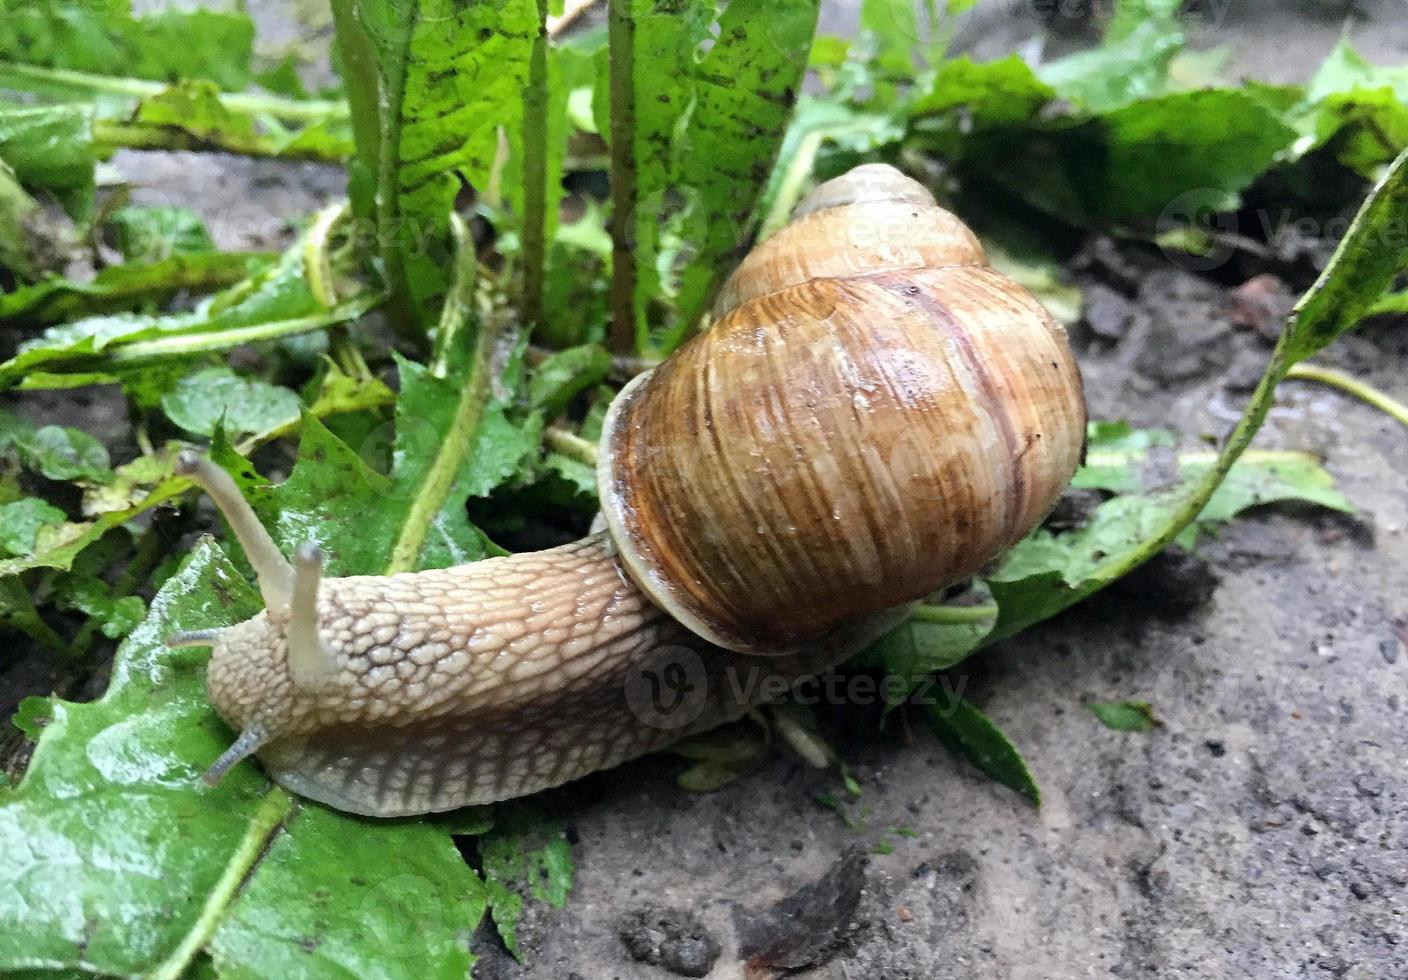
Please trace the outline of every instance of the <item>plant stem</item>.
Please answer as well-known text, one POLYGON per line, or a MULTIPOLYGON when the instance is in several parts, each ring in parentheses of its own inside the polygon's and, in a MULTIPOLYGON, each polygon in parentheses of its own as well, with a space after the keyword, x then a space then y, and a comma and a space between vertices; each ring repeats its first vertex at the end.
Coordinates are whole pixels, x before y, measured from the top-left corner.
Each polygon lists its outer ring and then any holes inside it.
POLYGON ((418 16, 418 3, 405 5, 406 19, 399 34, 386 46, 389 53, 382 65, 383 95, 380 101, 381 119, 377 177, 377 235, 388 292, 387 316, 394 330, 403 341, 419 345, 423 339, 410 290, 403 249, 407 229, 401 228, 400 181, 402 114, 410 41, 418 16))
POLYGON ((340 201, 324 208, 315 215, 301 246, 301 261, 304 278, 313 297, 324 306, 331 307, 336 305, 337 300, 330 245, 332 232, 347 211, 348 201, 340 201))
POLYGON ((973 606, 952 606, 921 604, 912 612, 911 619, 920 622, 945 625, 959 625, 987 623, 996 620, 999 611, 996 604, 973 606))
POLYGON ((823 141, 823 132, 811 132, 803 138, 784 175, 768 213, 758 232, 758 241, 764 240, 785 225, 793 209, 802 196, 802 191, 811 172, 823 141))
MULTIPOLYGON (((1158 532, 1135 547, 1108 560, 1091 579, 1097 588, 1124 576, 1169 545, 1200 514, 1237 460, 1247 448, 1261 427, 1274 401, 1275 389, 1289 367, 1288 340, 1291 332, 1288 328, 1283 334, 1263 375, 1251 397, 1247 408, 1211 467, 1200 482, 1194 485, 1182 502, 1165 521, 1158 532)), ((1000 627, 993 634, 993 640, 1004 637, 1000 627)))
POLYGON ((548 69, 547 0, 538 0, 538 32, 531 49, 528 81, 523 93, 523 169, 522 294, 520 312, 524 325, 530 328, 540 323, 545 273, 548 115, 548 69))
POLYGON ((353 149, 352 144, 340 142, 329 146, 284 146, 267 135, 222 131, 200 136, 175 127, 130 122, 99 118, 92 121, 93 140, 98 154, 105 155, 116 149, 161 150, 196 152, 226 152, 254 157, 265 157, 335 164, 342 164, 353 149))
POLYGON ((57 653, 68 655, 69 649, 63 638, 46 623, 35 608, 31 594, 17 579, 11 578, 0 582, 0 597, 10 608, 4 619, 5 624, 22 632, 41 645, 57 653))
POLYGON ((1286 375, 1287 379, 1314 381, 1334 387, 1382 411, 1404 425, 1408 427, 1408 406, 1386 394, 1342 372, 1329 368, 1302 363, 1292 366, 1286 375))
POLYGON ((598 449, 595 443, 558 425, 549 425, 544 431, 544 444, 550 449, 594 468, 598 461, 598 449))
POLYGON ((636 202, 636 166, 634 150, 634 39, 635 25, 631 12, 631 0, 608 0, 607 14, 608 24, 610 115, 610 182, 612 205, 610 228, 612 247, 611 312, 610 347, 613 354, 628 355, 638 353, 635 314, 636 271, 633 245, 636 202))
POLYGON ((231 855, 222 874, 209 893, 199 915, 176 948, 147 975, 151 980, 175 980, 186 975, 191 963, 214 934, 245 881, 273 838, 293 812, 295 802, 284 790, 271 788, 251 818, 245 833, 231 855))
MULTIPOLYGON (((378 111, 379 82, 375 52, 354 8, 354 0, 331 0, 331 10, 335 33, 335 42, 341 57, 342 74, 349 107, 357 158, 370 178, 378 174, 380 143, 380 121, 378 111)), ((372 218, 369 214, 359 214, 358 218, 372 218)))
MULTIPOLYGON (((51 68, 0 60, 0 78, 15 88, 24 88, 24 81, 37 83, 41 86, 67 88, 87 94, 107 94, 139 99, 151 98, 165 92, 169 86, 162 83, 132 78, 113 77, 66 69, 51 68)), ((218 99, 227 110, 242 114, 264 114, 284 120, 314 122, 330 119, 347 118, 349 110, 346 103, 333 100, 294 99, 257 93, 220 93, 218 99)))
MULTIPOLYGON (((386 568, 387 575, 415 569, 431 522, 447 500, 464 459, 473 447, 474 437, 490 394, 491 361, 503 318, 491 316, 479 323, 473 357, 461 386, 459 398, 449 427, 417 493, 408 510, 386 568)), ((477 279, 477 261, 471 241, 461 219, 455 216, 451 223, 458 245, 455 272, 444 308, 437 336, 436 351, 430 365, 431 372, 443 378, 456 354, 456 341, 473 315, 472 293, 477 279)))
POLYGON ((236 346, 319 330, 354 319, 375 306, 379 296, 363 294, 325 312, 302 317, 213 332, 181 334, 112 347, 98 358, 98 362, 129 363, 146 359, 229 349, 236 346))

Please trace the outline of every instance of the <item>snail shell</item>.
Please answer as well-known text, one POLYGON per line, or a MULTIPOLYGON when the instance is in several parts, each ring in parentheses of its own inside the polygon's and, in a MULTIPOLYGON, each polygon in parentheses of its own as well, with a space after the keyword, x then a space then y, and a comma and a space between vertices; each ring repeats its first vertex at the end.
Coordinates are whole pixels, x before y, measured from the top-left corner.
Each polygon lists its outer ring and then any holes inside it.
POLYGON ((1086 426, 1081 381, 1064 332, 1026 290, 990 267, 974 235, 915 182, 884 165, 869 165, 821 186, 798 208, 801 216, 747 257, 721 293, 717 322, 649 375, 636 379, 617 397, 606 419, 599 476, 603 513, 624 564, 650 598, 693 631, 727 649, 761 653, 794 651, 851 619, 914 600, 967 577, 1030 531, 1049 510, 1079 464, 1086 426))

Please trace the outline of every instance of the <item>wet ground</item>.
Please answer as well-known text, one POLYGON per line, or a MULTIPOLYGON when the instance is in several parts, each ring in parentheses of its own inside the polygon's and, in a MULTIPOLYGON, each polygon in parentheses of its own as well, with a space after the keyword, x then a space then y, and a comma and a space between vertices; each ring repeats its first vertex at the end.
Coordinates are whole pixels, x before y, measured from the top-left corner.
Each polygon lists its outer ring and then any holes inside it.
MULTIPOLYGON (((1205 562, 1163 563, 1122 588, 984 653, 947 680, 1000 724, 1024 752, 1046 796, 1040 811, 945 752, 922 727, 876 730, 865 712, 841 712, 831 733, 864 790, 843 818, 816 797, 844 793, 837 778, 780 751, 758 770, 713 795, 688 795, 673 786, 682 763, 669 757, 648 758, 547 795, 573 837, 577 884, 565 910, 530 907, 523 929, 524 966, 485 943, 477 977, 609 978, 740 977, 750 955, 815 978, 1346 978, 1408 979, 1408 818, 1403 777, 1408 755, 1408 429, 1328 389, 1286 383, 1258 445, 1317 451, 1359 513, 1351 519, 1303 508, 1266 509, 1237 522, 1199 552, 1205 562), (1083 704, 1127 698, 1149 700, 1165 726, 1150 733, 1119 734, 1102 727, 1083 704)), ((1088 320, 1075 330, 1094 416, 1178 429, 1188 442, 1225 433, 1270 347, 1228 293, 1244 274, 1186 272, 1162 256, 1093 245, 1071 271, 1087 294, 1088 320)), ((113 166, 138 185, 137 202, 181 201, 201 208, 226 247, 278 247, 290 233, 283 216, 310 212, 342 190, 335 170, 215 157, 119 154, 113 166)), ((1408 63, 1408 28, 1399 3, 1221 3, 1199 40, 1233 45, 1239 73, 1280 80, 1305 76, 1345 29, 1374 61, 1408 63)), ((1322 359, 1408 400, 1408 326, 1383 322, 1343 341, 1322 359)), ((1002 2, 983 4, 959 40, 990 57, 1042 29, 1039 21, 1002 2)), ((127 438, 119 403, 98 390, 26 405, 46 417, 127 438)), ((47 687, 45 664, 29 658, 0 678, 7 699, 47 687)), ((1053 45, 1077 44, 1081 27, 1061 22, 1053 45)), ((1274 268, 1290 292, 1304 284, 1294 265, 1274 268)), ((843 3, 827 10, 832 30, 854 22, 843 3)))

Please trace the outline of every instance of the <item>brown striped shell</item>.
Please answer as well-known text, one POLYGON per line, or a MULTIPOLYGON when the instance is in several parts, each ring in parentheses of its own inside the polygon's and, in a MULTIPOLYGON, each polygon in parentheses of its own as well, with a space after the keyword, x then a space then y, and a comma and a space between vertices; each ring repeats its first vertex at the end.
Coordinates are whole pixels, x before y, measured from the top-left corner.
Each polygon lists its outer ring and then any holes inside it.
POLYGON ((722 289, 713 325, 652 372, 633 381, 613 404, 606 421, 598 479, 604 515, 620 558, 638 585, 678 621, 721 647, 772 654, 794 650, 848 621, 911 601, 970 576, 1030 531, 1050 509, 1080 462, 1086 423, 1081 381, 1064 332, 1024 288, 990 268, 974 235, 918 184, 885 165, 866 165, 821 186, 799 206, 795 220, 752 252, 722 289))

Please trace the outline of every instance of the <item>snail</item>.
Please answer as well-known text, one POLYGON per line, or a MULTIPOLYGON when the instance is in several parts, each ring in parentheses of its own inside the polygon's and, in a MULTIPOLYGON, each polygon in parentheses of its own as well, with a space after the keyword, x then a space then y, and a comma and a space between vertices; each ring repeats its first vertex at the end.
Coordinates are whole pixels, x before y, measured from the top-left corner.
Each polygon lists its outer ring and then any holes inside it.
POLYGON ((813 676, 841 662, 905 619, 918 599, 967 578, 1030 531, 1048 512, 1080 462, 1086 426, 1081 381, 1064 332, 1025 290, 990 267, 975 236, 916 182, 885 165, 865 165, 821 185, 799 205, 792 222, 750 252, 720 291, 711 327, 623 389, 607 411, 597 473, 604 529, 561 547, 415 573, 322 579, 320 551, 307 543, 288 562, 223 469, 189 450, 177 465, 213 498, 251 562, 267 609, 239 625, 172 636, 173 646, 211 645, 208 690, 217 712, 241 734, 206 774, 210 783, 254 753, 275 783, 342 810, 377 816, 408 815, 526 795, 664 747, 675 740, 741 717, 759 697, 758 670, 790 681, 813 676))

